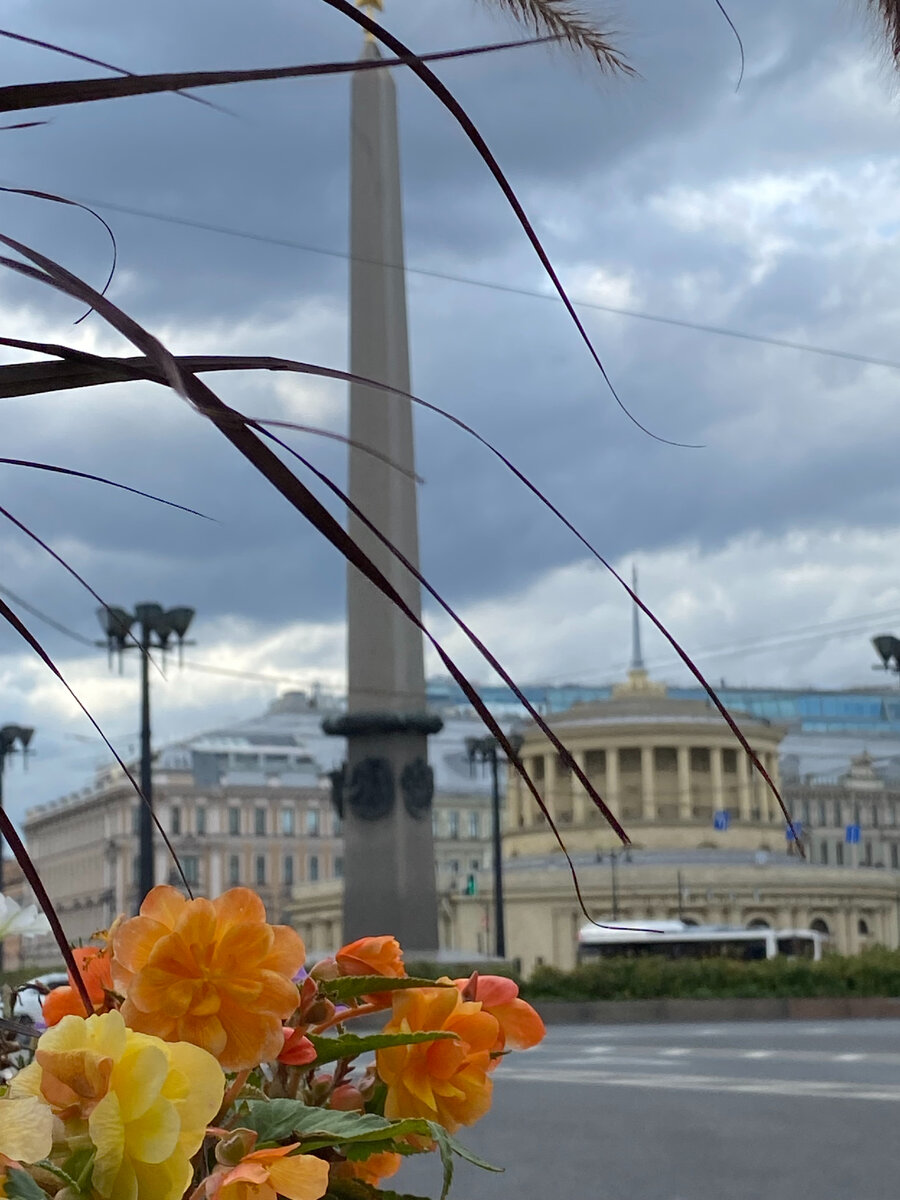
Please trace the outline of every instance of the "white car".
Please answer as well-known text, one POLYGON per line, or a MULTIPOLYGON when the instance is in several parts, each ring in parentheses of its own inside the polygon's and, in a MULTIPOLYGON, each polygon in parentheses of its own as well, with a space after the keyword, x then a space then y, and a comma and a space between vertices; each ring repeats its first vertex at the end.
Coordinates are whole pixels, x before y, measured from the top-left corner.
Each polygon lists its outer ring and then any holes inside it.
POLYGON ((68 973, 56 971, 38 976, 22 985, 13 1002, 12 1018, 27 1024, 36 1025, 41 1020, 43 997, 49 990, 68 983, 68 973))

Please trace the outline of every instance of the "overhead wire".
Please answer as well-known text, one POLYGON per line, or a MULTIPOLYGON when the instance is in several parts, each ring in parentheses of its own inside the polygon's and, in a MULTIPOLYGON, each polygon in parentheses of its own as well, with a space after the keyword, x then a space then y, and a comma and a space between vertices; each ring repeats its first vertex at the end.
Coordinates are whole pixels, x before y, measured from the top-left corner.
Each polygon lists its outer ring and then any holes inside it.
MULTIPOLYGON (((255 242, 346 261, 355 261, 404 271, 408 275, 424 277, 539 300, 561 303, 555 293, 423 267, 404 266, 355 256, 347 252, 289 238, 263 234, 254 231, 150 210, 99 199, 72 196, 76 202, 122 214, 255 242)), ((623 317, 810 354, 900 371, 900 360, 784 338, 658 313, 601 303, 585 298, 572 297, 577 307, 623 317)), ((3 186, 11 186, 3 180, 3 186)))

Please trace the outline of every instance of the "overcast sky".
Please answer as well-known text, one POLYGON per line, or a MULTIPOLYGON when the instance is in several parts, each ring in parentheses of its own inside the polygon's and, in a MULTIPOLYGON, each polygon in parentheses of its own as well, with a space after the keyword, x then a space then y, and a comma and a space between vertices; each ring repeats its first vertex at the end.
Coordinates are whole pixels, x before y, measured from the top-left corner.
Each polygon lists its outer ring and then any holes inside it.
MULTIPOLYGON (((900 371, 583 308, 581 312, 626 405, 658 435, 704 447, 684 450, 650 440, 617 409, 492 179, 450 117, 416 80, 398 71, 414 391, 461 416, 502 447, 621 570, 636 560, 647 600, 716 680, 765 685, 871 685, 869 634, 900 628, 900 488, 895 437, 900 371)), ((886 359, 895 358, 900 307, 900 109, 895 76, 861 0, 731 0, 747 55, 741 88, 737 44, 712 0, 620 0, 609 19, 637 77, 606 77, 559 51, 536 48, 440 66, 440 74, 475 119, 519 193, 572 295, 582 301, 886 359)), ((110 295, 179 353, 277 353, 346 367, 348 78, 242 85, 207 93, 227 114, 169 95, 47 110, 49 125, 5 134, 0 182, 92 201, 116 229, 120 262, 110 295), (198 222, 254 235, 250 238, 196 228, 198 222)), ((129 607, 144 599, 196 607, 190 662, 277 676, 283 683, 245 681, 186 668, 154 681, 156 729, 163 739, 257 713, 288 683, 339 686, 343 675, 343 562, 176 396, 145 384, 2 402, 4 453, 105 474, 204 511, 212 523, 86 483, 0 466, 3 504, 69 560, 109 602, 129 607)), ((417 417, 423 569, 522 681, 605 681, 628 662, 629 610, 619 587, 488 453, 429 413, 417 417)), ((265 66, 357 56, 360 31, 317 0, 129 4, 10 3, 4 24, 138 72, 265 66)), ((35 761, 27 777, 10 764, 5 791, 13 813, 83 785, 104 756, 70 698, 9 631, 0 629, 0 720, 35 725, 35 761)), ((90 640, 98 633, 93 600, 17 530, 0 529, 0 585, 90 640)), ((91 709, 128 754, 137 729, 136 663, 109 675, 105 657, 24 614, 91 709)), ((82 213, 6 195, 2 227, 99 283, 110 259, 103 229, 82 213)), ((490 2, 387 0, 384 21, 421 51, 506 39, 515 29, 490 2)), ((119 354, 128 348, 95 317, 73 328, 79 308, 9 275, 0 279, 3 332, 119 354)), ((216 378, 221 394, 248 412, 344 430, 345 394, 342 385, 254 377, 216 378)), ((98 73, 44 51, 4 42, 5 80, 28 81, 98 73)), ((296 442, 339 481, 346 454, 336 444, 304 436, 296 442)), ((442 618, 432 623, 476 680, 490 675, 442 618)), ((660 678, 683 681, 660 639, 646 632, 645 653, 660 678)))

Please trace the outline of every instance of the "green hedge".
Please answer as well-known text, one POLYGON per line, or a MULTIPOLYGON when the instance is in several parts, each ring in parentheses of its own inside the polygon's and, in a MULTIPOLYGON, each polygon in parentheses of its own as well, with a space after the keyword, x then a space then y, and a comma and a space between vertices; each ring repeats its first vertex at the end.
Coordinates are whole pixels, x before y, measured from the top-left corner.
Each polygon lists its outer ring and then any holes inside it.
POLYGON ((751 962, 717 959, 672 961, 652 958, 617 959, 583 965, 568 973, 551 967, 539 967, 521 993, 528 999, 585 1001, 672 998, 732 998, 842 996, 900 996, 900 952, 874 948, 854 957, 828 956, 817 964, 809 960, 782 958, 751 962))

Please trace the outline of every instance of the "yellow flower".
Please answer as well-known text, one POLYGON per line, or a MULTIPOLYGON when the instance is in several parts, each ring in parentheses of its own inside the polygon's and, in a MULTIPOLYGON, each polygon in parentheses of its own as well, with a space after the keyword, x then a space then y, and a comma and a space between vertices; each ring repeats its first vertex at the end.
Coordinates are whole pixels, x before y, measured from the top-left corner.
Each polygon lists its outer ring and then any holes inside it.
POLYGON ((328 1162, 308 1154, 292 1155, 299 1142, 287 1146, 260 1150, 246 1155, 235 1167, 213 1175, 207 1183, 208 1200, 275 1200, 279 1197, 285 1197, 289 1200, 319 1200, 327 1191, 329 1176, 328 1162))
POLYGON ((492 1088, 489 1072, 492 1062, 490 1053, 499 1036, 499 1022, 483 1010, 480 1002, 464 1001, 455 986, 406 990, 393 993, 393 1016, 383 1033, 404 1033, 429 1030, 443 1030, 455 1033, 457 1038, 382 1049, 376 1052, 377 1072, 387 1087, 384 1114, 390 1118, 419 1117, 436 1121, 452 1132, 481 1118, 490 1108, 492 1088))
POLYGON ((299 1004, 299 992, 292 978, 305 962, 305 948, 299 936, 287 926, 269 926, 261 899, 248 889, 235 887, 213 901, 202 899, 188 901, 171 887, 157 886, 145 898, 138 917, 118 922, 110 932, 113 951, 112 974, 116 989, 127 996, 122 1012, 129 1028, 171 1041, 189 1041, 213 1054, 225 1070, 236 1071, 277 1059, 284 1046, 283 1024, 299 1004))
POLYGON ((69 1014, 40 1038, 34 1062, 14 1076, 10 1090, 13 1097, 40 1097, 65 1124, 67 1136, 85 1135, 96 1149, 92 1178, 92 1192, 104 1200, 180 1200, 192 1179, 191 1157, 201 1145, 207 1125, 219 1110, 226 1082, 219 1064, 207 1052, 187 1043, 171 1043, 127 1029, 121 1014, 117 1011, 85 1019, 69 1014))
POLYGON ((53 1113, 49 1106, 37 1097, 28 1095, 16 1098, 0 1098, 0 1158, 19 1162, 32 1163, 49 1156, 52 1147, 53 1113))

